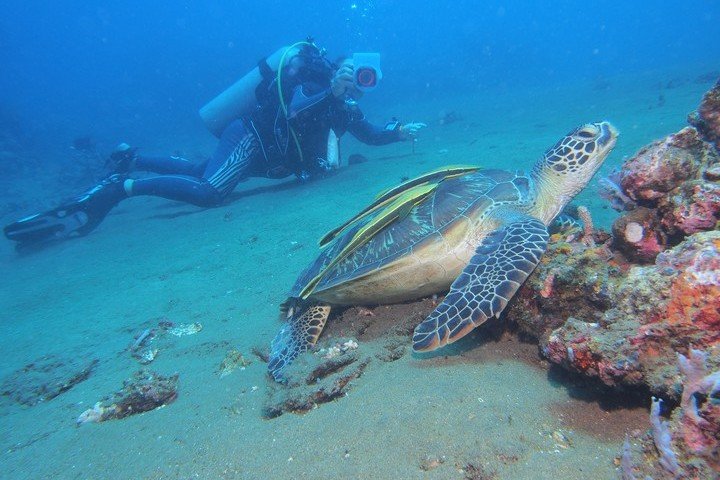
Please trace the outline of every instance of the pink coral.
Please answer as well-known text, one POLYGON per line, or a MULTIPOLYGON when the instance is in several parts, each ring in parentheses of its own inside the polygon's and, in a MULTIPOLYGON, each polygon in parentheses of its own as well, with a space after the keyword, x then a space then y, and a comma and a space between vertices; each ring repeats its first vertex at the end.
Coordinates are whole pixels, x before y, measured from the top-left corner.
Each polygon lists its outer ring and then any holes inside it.
POLYGON ((667 275, 675 275, 668 292, 669 297, 664 308, 658 308, 651 323, 659 322, 672 329, 676 336, 709 346, 720 342, 720 232, 702 232, 691 237, 671 251, 665 252, 658 256, 656 266, 667 275))
POLYGON ((671 194, 661 204, 660 209, 662 213, 662 225, 671 234, 680 232, 684 235, 689 235, 695 233, 714 229, 720 219, 720 185, 706 182, 689 182, 671 194))
POLYGON ((659 224, 656 211, 643 207, 639 207, 627 214, 617 219, 613 225, 614 246, 622 252, 631 260, 642 262, 650 262, 667 247, 666 238, 659 224))
POLYGON ((577 209, 577 213, 579 217, 583 224, 583 235, 582 240, 585 245, 589 247, 595 247, 594 233, 595 231, 594 223, 592 217, 588 208, 580 205, 577 209))
POLYGON ((674 135, 669 136, 642 149, 638 154, 623 165, 621 172, 621 187, 626 194, 634 200, 648 201, 653 202, 661 198, 683 181, 694 177, 697 173, 699 167, 693 150, 686 147, 693 142, 688 137, 697 137, 696 131, 689 126, 674 135))
POLYGON ((712 89, 705 94, 702 100, 699 108, 697 114, 691 115, 689 120, 701 133, 708 142, 713 142, 720 147, 720 111, 720 79, 712 89))
POLYGON ((706 363, 707 354, 701 350, 690 349, 688 357, 678 353, 679 368, 684 377, 681 404, 682 413, 681 430, 685 444, 692 453, 703 455, 711 455, 713 451, 717 451, 720 431, 720 424, 707 420, 720 412, 720 404, 715 403, 712 397, 720 391, 720 371, 710 374, 708 373, 706 363), (702 409, 698 405, 697 394, 707 399, 702 409))

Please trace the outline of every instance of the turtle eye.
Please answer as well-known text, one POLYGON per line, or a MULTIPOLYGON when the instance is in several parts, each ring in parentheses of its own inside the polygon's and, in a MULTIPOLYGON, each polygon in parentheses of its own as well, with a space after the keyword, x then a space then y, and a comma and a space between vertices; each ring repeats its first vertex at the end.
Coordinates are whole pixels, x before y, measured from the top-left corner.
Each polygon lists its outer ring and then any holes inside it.
POLYGON ((577 133, 578 136, 582 138, 588 139, 593 138, 596 136, 597 132, 594 128, 590 127, 582 127, 577 133))

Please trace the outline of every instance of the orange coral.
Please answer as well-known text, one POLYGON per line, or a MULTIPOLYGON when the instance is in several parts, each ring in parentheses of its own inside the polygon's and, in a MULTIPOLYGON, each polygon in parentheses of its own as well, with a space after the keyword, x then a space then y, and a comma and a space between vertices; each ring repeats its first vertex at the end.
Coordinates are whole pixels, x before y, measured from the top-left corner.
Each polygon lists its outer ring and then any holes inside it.
POLYGON ((720 285, 711 283, 701 284, 689 278, 688 273, 684 273, 675 280, 671 289, 672 295, 667 307, 666 315, 668 323, 690 323, 696 328, 704 331, 713 340, 720 338, 720 285))
POLYGON ((548 298, 552 295, 555 276, 556 275, 553 273, 548 274, 543 283, 543 287, 539 292, 540 296, 544 298, 548 298))
POLYGON ((585 345, 574 345, 573 352, 574 357, 571 363, 577 369, 582 372, 586 371, 592 368, 597 370, 597 363, 588 347, 585 345))

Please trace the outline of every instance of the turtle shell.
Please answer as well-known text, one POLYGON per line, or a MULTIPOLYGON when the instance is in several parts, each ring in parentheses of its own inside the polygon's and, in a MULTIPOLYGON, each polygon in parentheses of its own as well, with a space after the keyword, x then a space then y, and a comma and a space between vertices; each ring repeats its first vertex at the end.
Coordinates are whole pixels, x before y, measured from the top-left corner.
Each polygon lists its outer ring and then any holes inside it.
POLYGON ((302 272, 292 290, 291 296, 296 297, 312 279, 322 272, 323 276, 312 291, 316 292, 323 291, 389 266, 397 260, 434 239, 441 239, 445 231, 457 222, 466 221, 470 218, 481 218, 498 208, 504 206, 518 207, 531 201, 531 179, 526 175, 499 170, 481 170, 461 176, 442 180, 433 191, 403 217, 397 219, 379 231, 344 259, 331 266, 330 270, 324 271, 360 230, 374 219, 379 213, 365 217, 345 230, 327 246, 313 263, 302 272))

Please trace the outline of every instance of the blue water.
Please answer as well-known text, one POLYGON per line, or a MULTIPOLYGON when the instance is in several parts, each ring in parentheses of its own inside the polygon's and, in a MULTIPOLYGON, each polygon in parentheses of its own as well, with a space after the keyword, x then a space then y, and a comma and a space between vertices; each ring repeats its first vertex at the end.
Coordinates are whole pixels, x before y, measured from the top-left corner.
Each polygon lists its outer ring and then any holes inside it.
POLYGON ((486 89, 502 83, 513 88, 599 79, 624 73, 702 65, 713 70, 720 59, 720 4, 711 0, 632 2, 613 0, 600 2, 458 1, 445 3, 416 1, 246 2, 226 1, 210 2, 55 2, 31 0, 26 2, 6 1, 0 19, 0 104, 27 120, 29 129, 42 124, 47 131, 60 130, 63 135, 91 133, 109 137, 129 135, 167 121, 186 132, 197 127, 194 111, 262 58, 282 45, 311 35, 334 56, 352 51, 380 51, 383 59, 383 88, 373 95, 383 101, 441 94, 448 91, 486 89))
MULTIPOLYGON (((335 177, 307 184, 250 181, 221 208, 204 209, 160 199, 136 198, 122 202, 92 234, 30 255, 17 255, 11 242, 0 239, 0 351, 5 352, 0 378, 4 389, 29 364, 61 359, 61 370, 99 360, 90 378, 59 396, 31 407, 14 402, 5 391, 0 392, 0 478, 464 478, 456 467, 488 460, 499 478, 615 478, 614 460, 626 429, 645 429, 645 411, 605 436, 605 412, 592 402, 580 402, 538 368, 536 345, 483 344, 467 358, 438 357, 430 364, 409 354, 390 364, 375 360, 348 396, 301 417, 288 414, 269 422, 259 416, 271 384, 251 348, 266 348, 278 328, 277 310, 298 274, 317 256, 316 239, 366 205, 375 193, 406 178, 445 164, 470 163, 503 168, 529 168, 534 158, 579 122, 611 119, 623 134, 602 173, 606 174, 645 144, 680 129, 720 71, 720 3, 710 0, 634 2, 516 1, 326 1, 96 2, 2 1, 0 19, 0 219, 3 225, 77 193, 96 180, 105 157, 120 140, 140 147, 144 153, 181 153, 194 159, 210 153, 217 142, 199 119, 197 109, 279 47, 312 36, 331 58, 351 52, 380 52, 384 77, 379 88, 362 99, 363 111, 377 124, 393 116, 429 123, 414 147, 408 142, 373 148, 343 139, 343 154, 363 153, 370 161, 340 171, 335 177), (165 375, 180 374, 180 397, 165 408, 125 419, 75 427, 77 415, 115 393, 140 366, 126 350, 138 333, 164 322, 204 325, 196 335, 158 339, 159 357, 147 368, 165 375), (562 427, 551 406, 585 411, 596 431, 572 433, 572 448, 558 453, 552 435, 562 427), (230 349, 237 349, 253 361, 246 369, 219 379, 217 368, 230 349), (429 473, 418 467, 426 456, 446 458, 444 465, 429 473), (97 148, 90 155, 69 147, 84 136, 97 148), (448 126, 438 121, 449 110, 461 118, 448 126), (500 454, 520 460, 510 465, 496 462, 500 454)), ((579 196, 603 228, 611 224, 611 212, 591 187, 579 196)), ((376 349, 383 336, 359 348, 376 349)))

